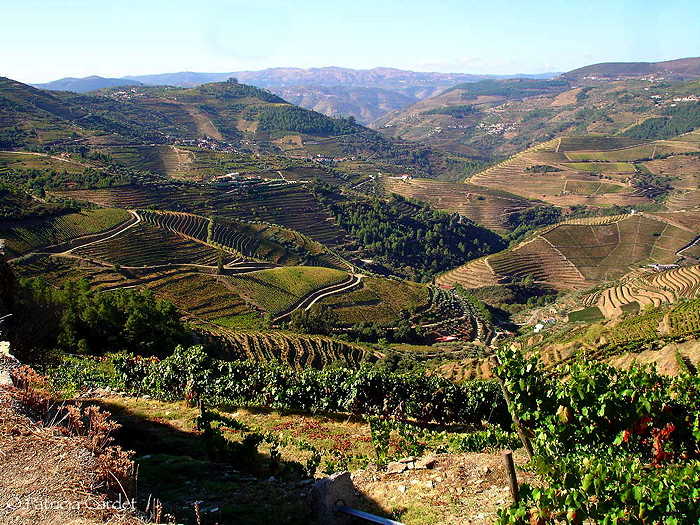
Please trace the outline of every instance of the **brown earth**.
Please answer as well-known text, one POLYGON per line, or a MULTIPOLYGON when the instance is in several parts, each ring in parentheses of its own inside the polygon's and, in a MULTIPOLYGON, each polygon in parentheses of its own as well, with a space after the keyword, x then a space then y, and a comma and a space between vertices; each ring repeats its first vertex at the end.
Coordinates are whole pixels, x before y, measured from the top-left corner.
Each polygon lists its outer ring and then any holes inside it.
POLYGON ((125 525, 138 525, 144 522, 125 511, 114 510, 111 504, 98 494, 97 458, 85 446, 84 440, 61 432, 59 428, 31 418, 13 396, 11 388, 0 387, 0 523, 8 525, 89 525, 105 523, 125 525))
MULTIPOLYGON (((373 504, 364 510, 372 511, 378 508, 394 515, 405 525, 436 523, 453 525, 493 523, 499 508, 509 505, 511 499, 506 471, 501 453, 466 453, 462 454, 442 454, 435 456, 436 462, 432 469, 422 470, 408 470, 395 474, 379 471, 372 467, 354 473, 353 482, 362 495, 373 504)), ((527 457, 522 449, 513 453, 519 482, 533 483, 533 477, 516 467, 526 463, 527 457)))

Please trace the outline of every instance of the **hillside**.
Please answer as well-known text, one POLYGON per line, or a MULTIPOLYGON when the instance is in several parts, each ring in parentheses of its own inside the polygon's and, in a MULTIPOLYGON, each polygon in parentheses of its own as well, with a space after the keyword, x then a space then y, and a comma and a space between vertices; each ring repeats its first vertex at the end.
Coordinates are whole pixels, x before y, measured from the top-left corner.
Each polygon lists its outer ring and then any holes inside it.
POLYGON ((695 157, 700 151, 697 132, 691 132, 666 140, 651 141, 644 139, 598 135, 559 138, 532 147, 469 178, 469 183, 503 191, 510 191, 530 199, 538 199, 560 206, 590 205, 607 206, 643 206, 652 202, 663 203, 671 210, 680 210, 683 205, 695 207, 695 157))
POLYGON ((668 139, 654 141, 626 136, 589 135, 581 136, 566 136, 536 145, 505 160, 476 173, 461 183, 442 182, 423 178, 388 176, 380 177, 381 189, 387 194, 394 193, 428 203, 435 208, 462 215, 493 230, 519 238, 528 231, 561 220, 567 216, 581 218, 593 215, 608 215, 638 209, 662 210, 675 219, 695 214, 700 205, 698 183, 700 145, 698 132, 690 132, 668 139))
MULTIPOLYGON (((369 70, 359 70, 338 67, 308 68, 274 68, 257 71, 242 71, 226 73, 201 73, 187 72, 125 77, 149 85, 169 85, 181 87, 194 87, 205 83, 222 81, 233 77, 242 82, 267 89, 296 105, 331 116, 353 116, 360 122, 366 124, 393 110, 405 107, 421 99, 435 95, 456 83, 477 81, 486 78, 501 78, 496 75, 480 75, 453 73, 418 72, 387 68, 376 68, 369 70)), ((536 75, 511 75, 515 77, 552 78, 556 73, 536 75)))
POLYGON ((9 79, 0 79, 0 149, 28 148, 101 155, 103 162, 115 161, 130 168, 165 174, 188 172, 190 166, 219 164, 222 168, 232 159, 235 168, 242 155, 247 163, 255 162, 258 155, 277 155, 289 159, 333 163, 351 157, 372 159, 374 167, 389 163, 432 176, 460 169, 466 159, 452 159, 442 153, 390 140, 358 124, 351 118, 336 119, 292 105, 268 91, 232 81, 207 84, 195 88, 151 87, 136 86, 103 90, 96 94, 42 91, 9 79))
POLYGON ((137 81, 123 78, 106 78, 98 76, 90 76, 81 78, 68 77, 45 83, 32 85, 37 88, 53 91, 69 91, 79 93, 84 93, 101 89, 118 87, 135 86, 139 86, 143 84, 137 81))
POLYGON ((635 137, 661 138, 684 132, 700 125, 700 120, 694 114, 699 92, 697 82, 677 82, 671 85, 666 81, 650 81, 634 78, 584 84, 562 77, 551 81, 523 80, 489 80, 455 86, 434 97, 422 100, 407 108, 390 113, 369 125, 390 137, 414 141, 455 153, 487 156, 508 156, 543 141, 566 135, 583 135, 593 133, 610 135, 623 134, 635 137), (671 129, 661 130, 669 120, 673 120, 671 129))
POLYGON ((359 87, 342 85, 338 86, 307 86, 306 85, 272 88, 274 92, 291 103, 332 117, 353 116, 359 123, 368 124, 387 113, 409 106, 417 101, 416 97, 388 89, 369 87, 359 87))
POLYGON ((573 70, 563 74, 562 77, 577 82, 583 81, 626 78, 655 77, 664 80, 687 80, 700 78, 700 58, 685 58, 660 62, 615 62, 594 64, 573 70))
POLYGON ((525 241, 505 251, 473 261, 439 276, 435 281, 442 286, 454 286, 458 284, 466 288, 478 288, 527 279, 558 290, 572 290, 589 288, 603 282, 617 279, 636 268, 648 264, 674 264, 679 258, 678 252, 697 238, 697 232, 671 224, 651 214, 628 215, 572 220, 542 229, 525 241))

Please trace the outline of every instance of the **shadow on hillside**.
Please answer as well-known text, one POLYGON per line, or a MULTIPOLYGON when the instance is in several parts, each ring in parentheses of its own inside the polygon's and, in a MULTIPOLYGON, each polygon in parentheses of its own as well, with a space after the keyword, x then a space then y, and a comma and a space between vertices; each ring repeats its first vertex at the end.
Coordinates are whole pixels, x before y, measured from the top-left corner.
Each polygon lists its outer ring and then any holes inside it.
MULTIPOLYGON (((256 525, 307 525, 317 523, 312 514, 310 500, 311 485, 303 476, 296 462, 285 462, 273 469, 269 454, 256 452, 251 457, 240 457, 240 461, 222 462, 212 460, 201 432, 181 430, 157 418, 152 419, 142 416, 131 409, 105 400, 90 400, 89 404, 96 404, 109 411, 121 427, 114 435, 116 442, 125 449, 133 451, 138 468, 137 487, 137 500, 142 511, 154 497, 163 503, 164 511, 175 517, 177 523, 211 525, 247 524, 256 525), (193 502, 200 502, 201 516, 198 523, 193 502)), ((360 496, 360 507, 364 510, 381 516, 390 517, 391 513, 372 500, 360 496)), ((336 415, 338 420, 344 421, 348 419, 336 415)))
MULTIPOLYGON (((364 416, 353 414, 345 414, 334 412, 316 412, 312 413, 299 410, 279 409, 275 409, 260 407, 243 407, 222 405, 217 408, 223 411, 233 413, 242 408, 246 411, 252 414, 268 415, 275 413, 285 416, 313 417, 324 418, 334 422, 343 423, 357 423, 366 424, 367 421, 364 416)), ((408 419, 396 418, 396 421, 407 423, 423 429, 434 431, 459 432, 471 432, 482 429, 481 427, 475 429, 474 425, 470 425, 455 423, 423 423, 408 419)))

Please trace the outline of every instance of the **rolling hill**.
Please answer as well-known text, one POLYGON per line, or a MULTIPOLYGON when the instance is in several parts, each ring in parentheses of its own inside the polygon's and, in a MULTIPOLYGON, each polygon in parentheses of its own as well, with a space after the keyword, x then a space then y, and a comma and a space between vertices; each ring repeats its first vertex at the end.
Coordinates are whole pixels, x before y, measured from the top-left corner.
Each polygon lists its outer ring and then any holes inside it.
POLYGON ((615 62, 594 64, 573 70, 563 74, 562 77, 573 81, 613 79, 647 77, 661 77, 666 80, 687 80, 700 78, 700 57, 693 57, 660 62, 615 62))
POLYGON ((652 82, 639 78, 614 79, 606 82, 589 82, 584 85, 573 79, 563 76, 553 80, 487 80, 454 86, 438 95, 422 100, 411 106, 388 114, 371 123, 371 127, 390 137, 418 142, 458 154, 481 155, 487 157, 503 157, 511 155, 540 142, 566 135, 604 134, 609 135, 621 134, 640 138, 661 138, 688 131, 700 125, 695 108, 700 92, 697 81, 674 83, 658 80, 652 82))
POLYGON ((313 160, 320 158, 369 157, 376 163, 418 170, 430 176, 438 176, 442 170, 460 170, 464 158, 452 162, 444 153, 388 140, 380 134, 356 123, 352 118, 336 119, 295 106, 266 90, 232 81, 206 84, 193 88, 135 86, 102 90, 96 94, 44 91, 7 79, 0 79, 0 149, 45 148, 61 151, 82 149, 84 153, 98 153, 131 168, 159 172, 177 172, 203 155, 206 163, 211 161, 212 151, 219 152, 220 175, 226 174, 224 162, 233 154, 249 155, 249 159, 259 159, 258 154, 275 154, 290 158, 313 160))
MULTIPOLYGON (((206 73, 186 72, 124 77, 148 85, 169 85, 181 87, 194 87, 206 83, 223 81, 234 76, 241 82, 267 89, 296 105, 331 116, 352 116, 365 125, 388 112, 405 107, 421 99, 432 96, 459 82, 470 82, 487 78, 502 78, 498 76, 455 73, 415 72, 390 68, 376 68, 368 70, 359 70, 338 67, 306 68, 273 68, 257 71, 243 71, 224 73, 206 73)), ((552 78, 556 73, 533 75, 511 75, 515 77, 552 78)))
POLYGON ((97 76, 90 76, 81 78, 68 77, 41 84, 32 85, 37 88, 53 91, 69 91, 79 93, 84 93, 101 89, 118 87, 133 86, 139 86, 144 84, 135 80, 123 78, 108 78, 97 76))

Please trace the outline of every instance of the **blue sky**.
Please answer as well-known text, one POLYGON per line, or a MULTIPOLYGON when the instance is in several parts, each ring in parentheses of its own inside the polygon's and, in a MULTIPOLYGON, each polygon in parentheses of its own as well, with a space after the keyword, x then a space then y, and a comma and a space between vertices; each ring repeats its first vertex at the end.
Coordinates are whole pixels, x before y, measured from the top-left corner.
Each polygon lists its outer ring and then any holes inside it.
POLYGON ((532 73, 567 70, 601 61, 652 61, 700 55, 700 1, 678 0, 571 0, 567 1, 349 0, 245 0, 137 0, 2 0, 2 29, 0 33, 0 75, 26 82, 42 82, 65 76, 103 75, 108 76, 183 71, 223 72, 284 66, 305 67, 340 66, 358 68, 382 66, 428 71, 483 73, 532 73))

